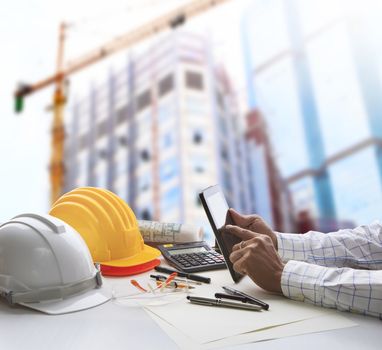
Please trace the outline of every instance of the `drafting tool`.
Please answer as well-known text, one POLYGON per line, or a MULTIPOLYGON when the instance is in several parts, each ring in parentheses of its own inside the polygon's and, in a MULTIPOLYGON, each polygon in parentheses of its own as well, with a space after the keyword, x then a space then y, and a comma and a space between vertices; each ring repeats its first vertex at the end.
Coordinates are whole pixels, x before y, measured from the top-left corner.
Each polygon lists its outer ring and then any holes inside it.
MULTIPOLYGON (((196 288, 194 286, 190 286, 185 284, 181 284, 174 281, 171 282, 166 284, 165 286, 166 288, 170 288, 177 289, 177 288, 184 289, 192 289, 196 288)), ((158 281, 156 281, 157 286, 162 287, 162 283, 164 282, 158 281)))
MULTIPOLYGON (((202 284, 201 282, 193 281, 185 279, 179 278, 174 278, 174 281, 180 283, 196 285, 200 285, 202 284)), ((150 275, 150 277, 158 281, 164 281, 168 278, 166 276, 162 275, 150 275)))

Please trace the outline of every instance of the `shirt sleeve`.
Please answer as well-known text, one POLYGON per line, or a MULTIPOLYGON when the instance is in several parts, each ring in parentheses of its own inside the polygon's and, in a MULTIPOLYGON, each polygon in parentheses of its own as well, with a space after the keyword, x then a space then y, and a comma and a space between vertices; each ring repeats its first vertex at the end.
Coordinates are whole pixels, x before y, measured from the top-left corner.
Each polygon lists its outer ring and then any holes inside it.
POLYGON ((303 262, 290 260, 285 266, 282 274, 281 283, 282 292, 287 297, 291 299, 303 301, 317 305, 330 308, 335 308, 344 311, 348 311, 355 312, 382 318, 382 271, 377 271, 359 270, 348 268, 330 268, 307 263, 303 262))
POLYGON ((332 267, 350 267, 360 269, 364 269, 375 270, 382 269, 382 226, 378 221, 370 225, 360 226, 354 229, 346 229, 326 234, 321 232, 311 231, 305 234, 300 234, 276 233, 278 245, 278 251, 284 262, 292 260, 304 261, 323 266, 332 267))

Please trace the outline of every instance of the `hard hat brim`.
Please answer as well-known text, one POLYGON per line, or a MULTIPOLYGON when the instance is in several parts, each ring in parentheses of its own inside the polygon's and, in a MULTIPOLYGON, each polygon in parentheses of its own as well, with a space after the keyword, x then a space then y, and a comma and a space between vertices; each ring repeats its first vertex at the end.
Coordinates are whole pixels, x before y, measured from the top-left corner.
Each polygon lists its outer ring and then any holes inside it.
POLYGON ((97 289, 93 289, 85 293, 68 298, 68 299, 43 302, 31 303, 20 303, 20 305, 48 314, 54 315, 65 314, 88 309, 101 305, 105 303, 111 299, 111 295, 106 295, 110 293, 108 293, 104 290, 97 289))
POLYGON ((110 266, 101 264, 100 267, 101 272, 103 276, 127 276, 139 274, 153 269, 155 267, 161 264, 159 259, 156 259, 152 260, 152 261, 138 265, 132 266, 122 266, 124 267, 110 266))
POLYGON ((159 250, 155 248, 153 248, 147 245, 144 245, 142 250, 137 254, 131 257, 114 260, 109 261, 105 261, 99 262, 100 264, 109 266, 120 267, 125 267, 134 266, 146 263, 151 261, 159 257, 161 254, 159 250))

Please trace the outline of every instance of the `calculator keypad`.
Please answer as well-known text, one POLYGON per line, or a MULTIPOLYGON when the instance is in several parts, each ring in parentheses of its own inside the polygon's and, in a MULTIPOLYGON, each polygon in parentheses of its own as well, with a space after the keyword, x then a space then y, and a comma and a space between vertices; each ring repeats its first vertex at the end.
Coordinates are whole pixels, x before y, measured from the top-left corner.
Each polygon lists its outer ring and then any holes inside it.
POLYGON ((179 264, 186 268, 196 267, 201 266, 210 266, 220 264, 218 265, 224 264, 224 257, 220 254, 214 251, 210 251, 206 253, 197 253, 185 254, 175 255, 171 257, 179 264))

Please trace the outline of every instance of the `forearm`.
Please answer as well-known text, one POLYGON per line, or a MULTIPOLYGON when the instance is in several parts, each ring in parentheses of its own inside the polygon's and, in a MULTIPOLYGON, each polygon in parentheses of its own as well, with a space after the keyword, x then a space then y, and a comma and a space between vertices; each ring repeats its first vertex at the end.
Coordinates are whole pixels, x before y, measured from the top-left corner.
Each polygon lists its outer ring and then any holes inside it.
POLYGON ((293 299, 307 302, 325 307, 338 309, 344 311, 350 311, 382 318, 382 271, 375 271, 359 270, 347 268, 330 268, 291 260, 285 266, 282 274, 281 283, 282 292, 287 297, 293 299))
POLYGON ((277 233, 278 252, 284 261, 294 260, 310 262, 324 266, 333 266, 340 267, 344 266, 371 269, 382 269, 382 226, 378 222, 367 226, 360 226, 354 229, 349 229, 325 234, 320 232, 311 231, 305 234, 295 234, 277 233))

